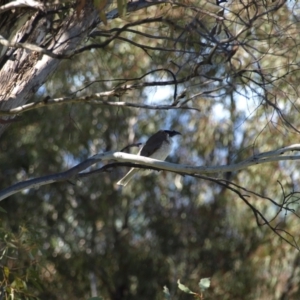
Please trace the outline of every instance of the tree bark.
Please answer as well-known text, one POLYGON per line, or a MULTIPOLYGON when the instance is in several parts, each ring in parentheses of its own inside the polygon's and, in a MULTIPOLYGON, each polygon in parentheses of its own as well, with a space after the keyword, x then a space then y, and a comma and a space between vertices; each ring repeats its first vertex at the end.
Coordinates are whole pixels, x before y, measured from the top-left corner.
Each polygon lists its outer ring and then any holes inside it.
MULTIPOLYGON (((11 43, 28 43, 42 47, 51 51, 56 54, 60 54, 65 55, 72 50, 76 49, 79 44, 99 22, 98 13, 91 1, 87 0, 84 8, 80 12, 78 16, 75 10, 68 9, 64 12, 60 13, 61 17, 59 21, 59 26, 54 27, 53 17, 55 12, 46 8, 37 10, 29 7, 23 8, 16 8, 15 12, 11 11, 6 11, 1 14, 2 20, 0 23, 0 35, 11 43)), ((47 79, 57 68, 61 60, 38 52, 22 48, 13 47, 11 48, 1 45, 0 50, 0 110, 7 110, 25 104, 36 91, 45 83, 47 79)), ((0 121, 0 136, 2 134, 11 121, 7 117, 3 117, 0 121)), ((0 1, 2 7, 5 1, 0 1)))
MULTIPOLYGON (((56 70, 61 60, 57 56, 66 56, 75 50, 82 40, 88 36, 91 31, 100 21, 99 16, 99 12, 94 6, 92 0, 85 0, 81 2, 85 4, 82 9, 78 9, 78 6, 68 8, 64 6, 53 8, 49 8, 34 0, 17 0, 7 3, 7 0, 0 0, 0 110, 8 110, 25 104, 46 81, 49 76, 56 70), (43 53, 47 49, 50 55, 43 53), (80 10, 79 14, 76 13, 80 10)), ((163 3, 169 3, 165 0, 134 0, 128 3, 127 8, 128 13, 136 11, 144 8, 163 3)), ((0 119, 0 137, 9 124, 14 121, 14 117, 2 116, 0 119)), ((118 17, 118 9, 116 8, 107 13, 106 18, 110 20, 118 17)))

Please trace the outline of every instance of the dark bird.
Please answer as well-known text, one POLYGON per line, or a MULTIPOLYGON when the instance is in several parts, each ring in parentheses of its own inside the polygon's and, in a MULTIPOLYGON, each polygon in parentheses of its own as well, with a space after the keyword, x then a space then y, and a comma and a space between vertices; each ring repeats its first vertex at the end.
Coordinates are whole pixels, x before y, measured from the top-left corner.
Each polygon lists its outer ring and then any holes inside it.
MULTIPOLYGON (((171 150, 171 140, 170 138, 176 135, 182 135, 178 132, 173 130, 160 130, 149 138, 145 144, 141 149, 138 154, 138 155, 152 158, 160 160, 165 160, 169 154, 171 150)), ((140 169, 136 168, 131 168, 129 172, 120 180, 116 184, 126 186, 132 178, 140 169)))

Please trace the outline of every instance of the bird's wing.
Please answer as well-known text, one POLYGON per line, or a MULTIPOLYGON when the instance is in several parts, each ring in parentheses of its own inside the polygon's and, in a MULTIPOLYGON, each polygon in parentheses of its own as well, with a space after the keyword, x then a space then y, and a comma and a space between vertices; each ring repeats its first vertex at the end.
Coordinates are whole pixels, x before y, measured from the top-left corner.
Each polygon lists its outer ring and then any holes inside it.
POLYGON ((141 150, 140 155, 142 156, 149 157, 160 148, 163 142, 162 138, 160 138, 160 134, 161 135, 164 133, 160 131, 158 132, 149 138, 144 146, 141 150))

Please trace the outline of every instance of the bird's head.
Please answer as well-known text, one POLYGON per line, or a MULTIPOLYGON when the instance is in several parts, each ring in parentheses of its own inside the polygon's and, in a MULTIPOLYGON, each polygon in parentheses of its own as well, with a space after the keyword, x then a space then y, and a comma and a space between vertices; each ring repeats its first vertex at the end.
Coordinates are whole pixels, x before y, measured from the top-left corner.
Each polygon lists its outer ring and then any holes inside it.
POLYGON ((171 137, 175 136, 176 135, 180 135, 182 134, 174 130, 164 130, 165 134, 166 133, 171 137))

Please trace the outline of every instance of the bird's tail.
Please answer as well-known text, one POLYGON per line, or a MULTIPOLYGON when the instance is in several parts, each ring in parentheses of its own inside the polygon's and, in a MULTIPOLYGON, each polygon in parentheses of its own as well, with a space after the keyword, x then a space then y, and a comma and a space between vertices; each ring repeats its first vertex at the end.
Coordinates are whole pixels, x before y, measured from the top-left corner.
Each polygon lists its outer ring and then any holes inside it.
POLYGON ((126 186, 128 183, 132 178, 135 174, 139 172, 139 169, 136 168, 132 168, 124 177, 117 182, 118 185, 126 186))

